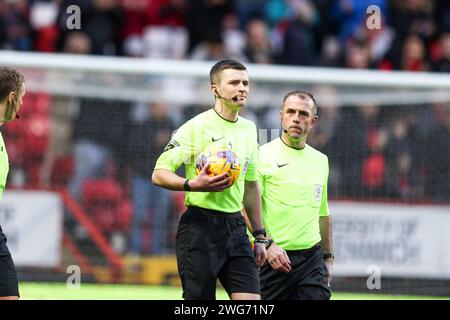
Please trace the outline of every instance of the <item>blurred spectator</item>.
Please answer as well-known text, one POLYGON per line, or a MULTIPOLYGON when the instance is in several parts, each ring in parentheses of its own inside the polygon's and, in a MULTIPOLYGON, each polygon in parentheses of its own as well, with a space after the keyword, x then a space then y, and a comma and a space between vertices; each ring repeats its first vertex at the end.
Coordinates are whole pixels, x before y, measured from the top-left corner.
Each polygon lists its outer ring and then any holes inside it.
POLYGON ((122 7, 124 11, 124 22, 122 30, 122 37, 125 39, 130 36, 142 34, 143 29, 148 23, 148 18, 147 14, 150 10, 150 2, 145 0, 122 0, 122 7))
POLYGON ((147 14, 148 18, 147 24, 150 25, 180 26, 185 26, 185 14, 189 1, 185 0, 153 0, 148 2, 147 14))
POLYGON ((186 26, 188 30, 189 38, 189 47, 188 51, 191 52, 199 43, 212 38, 212 34, 216 36, 216 39, 222 36, 223 25, 223 21, 228 14, 232 14, 233 10, 233 0, 189 0, 186 13, 186 26))
POLYGON ((225 51, 225 46, 221 34, 212 34, 207 37, 201 42, 196 45, 193 49, 189 57, 192 60, 212 60, 212 61, 225 59, 227 55, 225 51))
POLYGON ((425 51, 431 45, 431 41, 435 38, 437 28, 434 16, 433 10, 435 10, 434 2, 426 0, 397 0, 392 2, 392 16, 396 17, 390 22, 395 31, 395 38, 388 54, 387 59, 395 70, 410 70, 403 68, 403 59, 406 40, 412 36, 410 35, 415 35, 419 37, 424 44, 420 45, 417 40, 416 46, 423 46, 425 51))
POLYGON ((52 52, 56 51, 56 42, 59 35, 59 31, 56 23, 59 7, 59 2, 55 0, 38 0, 33 2, 30 8, 30 22, 32 27, 35 31, 34 49, 38 51, 47 52, 52 52))
POLYGON ((166 25, 168 24, 172 25, 185 26, 186 12, 187 5, 187 0, 166 0, 166 5, 162 7, 161 13, 161 17, 166 25))
POLYGON ((141 0, 124 0, 123 5, 125 12, 125 20, 122 32, 123 42, 123 54, 131 56, 139 56, 158 58, 173 58, 177 59, 184 58, 187 50, 188 41, 186 28, 184 28, 186 4, 185 0, 155 0, 151 1, 141 0))
POLYGON ((81 18, 81 30, 90 36, 92 43, 92 54, 113 55, 118 54, 121 46, 121 32, 124 20, 124 14, 123 10, 118 4, 118 0, 98 0, 86 1, 80 0, 76 1, 70 0, 63 0, 58 17, 58 25, 61 32, 57 47, 60 51, 67 35, 72 30, 67 30, 66 22, 68 15, 66 12, 68 6, 73 5, 79 5, 82 13, 81 18))
POLYGON ((239 22, 235 14, 231 14, 226 16, 223 22, 223 29, 222 31, 225 49, 229 56, 234 57, 234 59, 241 61, 247 61, 243 52, 245 47, 246 39, 245 33, 239 27, 239 22))
POLYGON ((346 48, 344 60, 344 67, 348 68, 361 69, 367 69, 371 67, 372 63, 371 64, 372 59, 371 52, 369 44, 367 40, 363 38, 353 38, 348 44, 346 48))
POLYGON ((17 50, 25 51, 33 49, 33 36, 29 21, 28 2, 25 0, 7 1, 9 0, 0 0, 0 49, 17 50))
POLYGON ((435 4, 434 12, 435 20, 436 21, 438 30, 446 32, 450 32, 450 2, 448 1, 436 1, 435 4))
POLYGON ((73 130, 72 139, 74 143, 74 175, 71 180, 69 187, 70 192, 75 199, 80 200, 83 184, 87 179, 97 177, 103 177, 107 175, 109 170, 122 160, 123 150, 117 149, 123 146, 123 138, 126 131, 124 119, 128 117, 130 106, 129 102, 114 100, 110 101, 97 98, 82 98, 79 103, 73 126, 73 130))
POLYGON ((343 44, 346 44, 348 40, 363 29, 367 28, 366 23, 367 16, 366 11, 369 6, 374 5, 378 6, 380 9, 381 17, 387 17, 388 13, 388 4, 386 0, 336 0, 333 7, 331 9, 331 17, 337 29, 338 40, 343 44))
POLYGON ((388 140, 386 148, 387 172, 388 196, 397 197, 407 199, 412 199, 422 195, 422 191, 420 178, 415 166, 412 153, 414 143, 409 125, 408 119, 403 116, 407 111, 411 112, 412 107, 407 107, 387 121, 388 123, 388 140))
POLYGON ((378 64, 386 56, 390 49, 394 41, 395 37, 395 30, 387 24, 386 18, 383 16, 381 16, 380 24, 380 28, 375 28, 371 29, 367 28, 361 28, 354 33, 351 39, 358 39, 361 41, 367 41, 370 48, 371 54, 371 59, 373 64, 378 64))
POLYGON ((340 151, 336 149, 333 139, 338 133, 338 126, 341 121, 341 110, 339 106, 338 95, 335 87, 321 86, 313 89, 312 91, 318 102, 318 112, 319 120, 308 138, 310 143, 313 147, 326 154, 329 158, 330 174, 328 182, 330 196, 342 196, 339 186, 341 182, 341 174, 339 168, 336 164, 340 155, 340 151))
POLYGON ((63 47, 63 51, 66 53, 77 54, 90 54, 92 51, 92 42, 89 36, 83 32, 74 31, 67 34, 63 47))
POLYGON ((397 38, 401 41, 411 34, 417 34, 428 43, 429 40, 433 37, 437 30, 437 27, 433 16, 434 2, 427 0, 396 0, 392 2, 392 10, 393 8, 392 17, 392 25, 396 31, 397 38))
POLYGON ((249 22, 247 26, 246 35, 246 44, 244 49, 244 53, 249 62, 255 63, 268 64, 273 63, 273 52, 268 33, 268 29, 267 25, 264 20, 254 19, 249 22))
POLYGON ((319 53, 319 49, 317 41, 317 35, 320 18, 319 12, 310 0, 298 0, 291 4, 294 17, 290 22, 285 33, 283 43, 283 47, 279 61, 280 64, 301 65, 313 65, 317 63, 319 53))
POLYGON ((170 139, 172 132, 176 127, 169 115, 169 108, 165 103, 154 102, 149 105, 150 118, 144 121, 134 121, 128 132, 129 164, 132 171, 132 179, 131 183, 134 208, 133 222, 130 237, 130 249, 132 253, 137 255, 145 253, 150 254, 164 254, 168 249, 167 242, 170 217, 171 192, 167 190, 151 184, 151 175, 157 159, 170 139), (151 224, 151 248, 144 243, 144 235, 145 229, 151 224))
POLYGON ((386 129, 382 127, 378 121, 377 117, 379 113, 379 106, 363 106, 360 110, 363 114, 365 118, 365 156, 362 164, 361 181, 363 196, 368 197, 385 197, 389 196, 387 180, 387 160, 385 154, 385 150, 388 140, 388 133, 386 129))
POLYGON ((434 63, 433 64, 433 71, 441 72, 445 72, 449 73, 450 71, 450 31, 443 33, 440 37, 440 45, 441 53, 439 59, 434 63))
POLYGON ((121 37, 123 40, 121 53, 128 56, 141 57, 143 56, 143 43, 142 34, 144 29, 148 22, 147 12, 149 11, 149 1, 143 0, 123 0, 122 5, 124 12, 124 20, 123 27, 121 31, 121 37))
POLYGON ((142 54, 144 57, 166 59, 180 59, 185 58, 188 46, 188 37, 186 29, 183 27, 151 26, 147 26, 143 32, 142 54))
POLYGON ((268 24, 273 27, 282 21, 287 19, 292 16, 292 12, 290 7, 288 5, 286 0, 266 0, 265 9, 265 17, 268 24))
POLYGON ((310 143, 316 147, 321 151, 328 155, 331 153, 329 149, 333 148, 330 144, 332 138, 336 132, 338 123, 340 122, 340 109, 338 105, 338 96, 335 87, 321 86, 313 89, 314 96, 317 96, 319 109, 318 110, 319 121, 315 127, 315 133, 310 135, 309 139, 310 143))
POLYGON ((319 62, 319 65, 325 67, 336 67, 341 66, 342 57, 343 53, 343 47, 337 39, 336 37, 332 36, 326 36, 323 40, 321 54, 319 62))
POLYGON ((192 60, 207 60, 216 61, 226 59, 230 59, 243 60, 243 56, 230 52, 226 46, 221 35, 212 33, 207 35, 204 41, 200 42, 192 51, 189 57, 192 60))
MULTIPOLYGON (((73 173, 73 160, 72 155, 73 147, 72 143, 73 119, 73 114, 80 104, 79 99, 75 99, 64 95, 54 95, 52 98, 52 106, 50 109, 51 130, 52 130, 50 146, 46 159, 49 173, 46 178, 48 184, 52 187, 65 187, 67 182, 72 179, 73 173), (65 170, 60 170, 59 165, 65 166, 65 170), (58 185, 52 185, 53 182, 58 185), (65 184, 60 183, 65 181, 65 184)), ((63 48, 63 53, 74 54, 89 54, 91 51, 91 40, 86 34, 80 31, 73 31, 67 34, 63 48)))
POLYGON ((404 149, 400 149, 393 160, 392 167, 388 167, 389 175, 388 173, 389 194, 393 197, 407 199, 412 200, 421 198, 421 194, 419 194, 419 186, 416 181, 418 176, 413 169, 413 163, 411 155, 409 151, 404 149))
POLYGON ((403 47, 400 64, 400 69, 406 71, 427 71, 429 68, 428 61, 426 55, 426 50, 425 45, 422 39, 415 35, 409 35, 405 40, 403 47))
POLYGON ((255 19, 259 19, 263 20, 265 15, 265 10, 266 0, 248 0, 244 1, 240 0, 235 0, 233 2, 237 17, 240 24, 239 26, 241 30, 247 30, 249 22, 255 19))
POLYGON ((450 104, 439 106, 439 112, 442 117, 442 123, 437 127, 433 131, 429 136, 427 143, 427 153, 429 157, 427 163, 428 177, 426 187, 426 192, 428 197, 433 200, 444 201, 448 202, 450 198, 450 171, 449 167, 450 159, 450 104))
POLYGON ((381 153, 385 147, 386 141, 386 135, 380 131, 380 107, 373 105, 362 105, 357 107, 346 107, 342 109, 341 116, 341 120, 338 124, 336 131, 337 134, 332 138, 332 144, 339 153, 336 163, 339 167, 342 178, 342 183, 341 187, 344 195, 355 197, 364 195, 367 196, 372 192, 381 193, 385 182, 385 161, 381 153))

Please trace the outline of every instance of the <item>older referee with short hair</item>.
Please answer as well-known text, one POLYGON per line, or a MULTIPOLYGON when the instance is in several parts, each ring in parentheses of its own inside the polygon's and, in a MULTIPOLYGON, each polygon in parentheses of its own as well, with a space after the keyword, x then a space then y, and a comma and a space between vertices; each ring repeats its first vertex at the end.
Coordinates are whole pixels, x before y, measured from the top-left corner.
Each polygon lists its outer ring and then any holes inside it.
POLYGON ((260 270, 261 291, 262 299, 317 300, 326 300, 331 298, 330 285, 333 261, 331 218, 327 200, 327 184, 329 169, 327 156, 305 143, 310 131, 318 121, 316 101, 309 92, 297 90, 289 93, 285 96, 280 112, 282 133, 280 137, 262 146, 259 153, 259 178, 262 197, 263 220, 268 236, 266 243, 268 262, 260 270))

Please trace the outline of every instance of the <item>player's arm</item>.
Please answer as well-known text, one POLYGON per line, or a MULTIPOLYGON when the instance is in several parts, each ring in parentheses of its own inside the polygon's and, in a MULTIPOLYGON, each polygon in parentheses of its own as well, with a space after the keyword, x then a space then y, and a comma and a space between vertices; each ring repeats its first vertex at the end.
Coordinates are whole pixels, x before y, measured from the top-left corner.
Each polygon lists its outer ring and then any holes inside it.
MULTIPOLYGON (((287 273, 291 271, 291 262, 285 250, 280 247, 271 239, 269 234, 267 239, 272 240, 268 248, 266 248, 268 262, 274 270, 278 270, 278 271, 287 273)), ((245 208, 241 211, 245 219, 247 227, 253 234, 253 229, 250 220, 245 208)))
POLYGON ((230 182, 230 178, 227 172, 217 176, 209 177, 206 172, 210 164, 206 165, 195 179, 186 181, 186 178, 178 176, 177 174, 167 169, 154 169, 152 176, 152 183, 159 186, 170 190, 177 191, 206 192, 213 192, 222 191, 228 187, 230 182))
POLYGON ((227 173, 210 178, 207 174, 208 165, 206 165, 200 173, 193 179, 189 180, 176 174, 176 170, 183 164, 192 163, 195 153, 195 148, 196 142, 193 136, 193 130, 195 130, 195 124, 191 122, 187 122, 176 131, 162 153, 157 160, 152 176, 152 183, 158 186, 175 191, 190 191, 194 192, 199 191, 211 192, 225 190, 229 185, 230 178, 227 173))
POLYGON ((328 161, 326 165, 327 171, 327 178, 324 182, 323 193, 322 195, 321 206, 319 214, 319 222, 321 239, 322 239, 320 244, 323 252, 327 254, 328 253, 333 253, 332 236, 332 220, 328 204, 328 195, 327 197, 328 191, 328 161))
POLYGON ((259 159, 259 149, 257 141, 256 128, 255 126, 252 130, 254 135, 249 139, 254 143, 247 167, 245 178, 244 195, 243 204, 246 212, 247 226, 253 232, 263 229, 261 195, 259 183, 258 181, 259 177, 258 165, 259 159))
POLYGON ((251 231, 259 230, 263 229, 262 215, 261 206, 261 197, 259 189, 258 182, 256 181, 245 181, 245 186, 243 204, 244 204, 245 214, 249 226, 251 231))
POLYGON ((332 220, 331 215, 327 216, 322 216, 319 218, 320 230, 321 237, 322 239, 320 244, 323 252, 326 253, 331 253, 333 252, 332 239, 332 220))
POLYGON ((245 220, 246 225, 247 229, 251 232, 249 233, 253 233, 252 227, 250 221, 246 212, 245 207, 242 210, 242 214, 245 220))
POLYGON ((333 271, 334 256, 332 255, 333 251, 332 240, 332 220, 331 215, 327 216, 321 216, 319 219, 320 228, 320 232, 322 239, 320 244, 324 254, 331 255, 324 260, 326 264, 328 272, 328 284, 330 287, 332 279, 333 271))
MULTIPOLYGON (((262 215, 261 206, 261 197, 257 181, 245 181, 244 197, 243 202, 247 217, 249 222, 250 222, 251 230, 255 231, 263 229, 262 215)), ((267 257, 267 253, 264 244, 255 242, 254 248, 256 260, 260 267, 264 264, 267 257)))
MULTIPOLYGON (((333 253, 332 234, 332 217, 330 213, 328 205, 327 188, 327 179, 324 184, 322 199, 322 202, 320 210, 319 222, 321 241, 320 245, 324 254, 328 255, 325 261, 328 271, 328 284, 330 287, 332 278, 333 270, 334 257, 333 253)), ((328 170, 328 163, 327 168, 328 170)), ((328 172, 327 175, 328 178, 328 172)))

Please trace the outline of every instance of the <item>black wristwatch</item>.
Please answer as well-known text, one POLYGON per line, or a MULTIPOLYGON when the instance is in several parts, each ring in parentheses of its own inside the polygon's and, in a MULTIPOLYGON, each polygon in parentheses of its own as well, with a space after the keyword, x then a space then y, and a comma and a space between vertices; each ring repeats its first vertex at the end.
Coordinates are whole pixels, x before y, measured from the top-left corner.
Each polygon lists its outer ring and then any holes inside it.
POLYGON ((256 230, 251 234, 256 238, 259 235, 263 235, 263 237, 266 237, 266 233, 265 228, 260 229, 256 230))
POLYGON ((191 189, 189 185, 189 179, 186 179, 183 185, 183 189, 186 191, 191 191, 191 189))
POLYGON ((333 253, 324 253, 323 255, 323 259, 326 260, 326 259, 333 258, 334 260, 335 257, 333 253))
POLYGON ((254 242, 257 243, 262 243, 264 244, 266 249, 268 249, 274 241, 271 239, 256 238, 254 242))

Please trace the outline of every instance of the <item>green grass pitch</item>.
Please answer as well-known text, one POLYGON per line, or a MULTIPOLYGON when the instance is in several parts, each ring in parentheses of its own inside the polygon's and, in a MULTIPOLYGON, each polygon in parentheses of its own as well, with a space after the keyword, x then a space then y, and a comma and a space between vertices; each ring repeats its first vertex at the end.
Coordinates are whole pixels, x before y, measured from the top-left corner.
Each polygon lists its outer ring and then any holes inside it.
MULTIPOLYGON (((28 300, 181 300, 181 288, 165 286, 127 285, 111 284, 81 284, 80 289, 71 289, 67 287, 65 283, 48 283, 20 282, 20 289, 21 299, 28 300)), ((450 297, 412 296, 352 293, 333 292, 332 299, 337 300, 402 300, 443 299, 450 300, 450 297)), ((223 289, 217 289, 217 300, 228 300, 228 296, 223 289)))

